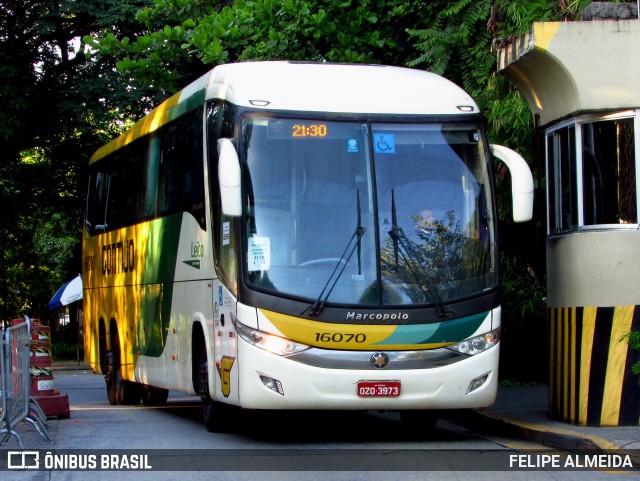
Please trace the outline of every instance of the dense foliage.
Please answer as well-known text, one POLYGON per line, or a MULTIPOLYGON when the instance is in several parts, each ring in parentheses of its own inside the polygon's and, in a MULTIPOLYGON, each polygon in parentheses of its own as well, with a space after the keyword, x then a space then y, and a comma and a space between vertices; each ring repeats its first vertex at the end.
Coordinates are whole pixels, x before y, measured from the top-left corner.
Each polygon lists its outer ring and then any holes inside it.
POLYGON ((24 314, 43 316, 43 308, 61 283, 77 274, 80 269, 80 237, 84 165, 92 151, 119 131, 123 122, 141 112, 135 101, 129 100, 113 61, 107 58, 89 59, 83 53, 80 38, 107 28, 121 35, 131 35, 142 30, 128 20, 145 2, 137 0, 74 1, 70 0, 1 0, 0 5, 0 156, 0 316, 4 319, 24 314))

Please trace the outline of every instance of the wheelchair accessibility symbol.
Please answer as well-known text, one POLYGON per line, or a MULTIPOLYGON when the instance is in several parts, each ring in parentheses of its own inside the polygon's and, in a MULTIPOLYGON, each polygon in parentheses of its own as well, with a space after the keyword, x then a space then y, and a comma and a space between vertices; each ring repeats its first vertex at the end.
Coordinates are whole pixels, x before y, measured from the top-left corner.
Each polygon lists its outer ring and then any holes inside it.
POLYGON ((395 153, 395 135, 388 133, 373 133, 374 153, 391 154, 395 153))

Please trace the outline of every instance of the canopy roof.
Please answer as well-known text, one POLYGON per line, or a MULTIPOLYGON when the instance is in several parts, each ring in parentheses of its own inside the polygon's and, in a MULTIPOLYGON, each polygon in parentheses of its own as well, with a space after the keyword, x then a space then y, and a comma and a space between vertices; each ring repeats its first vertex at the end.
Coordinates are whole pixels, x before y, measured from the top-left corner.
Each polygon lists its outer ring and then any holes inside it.
POLYGON ((640 20, 619 21, 605 20, 601 21, 552 22, 534 23, 530 31, 498 51, 498 71, 513 82, 525 97, 533 114, 539 114, 540 125, 544 126, 557 120, 583 113, 640 108, 640 64, 637 60, 637 49, 640 45, 640 20))

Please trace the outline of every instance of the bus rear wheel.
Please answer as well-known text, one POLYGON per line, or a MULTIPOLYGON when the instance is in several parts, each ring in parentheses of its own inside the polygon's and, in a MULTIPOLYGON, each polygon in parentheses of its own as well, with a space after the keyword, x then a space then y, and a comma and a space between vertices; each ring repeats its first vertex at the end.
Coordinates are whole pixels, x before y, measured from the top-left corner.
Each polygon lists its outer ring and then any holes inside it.
POLYGON ((121 365, 120 360, 120 347, 117 333, 112 344, 112 348, 108 355, 108 362, 107 373, 105 377, 108 398, 110 405, 134 405, 139 404, 142 393, 140 384, 122 379, 121 365))
POLYGON ((169 392, 167 389, 155 387, 155 386, 144 385, 142 388, 142 401, 144 405, 151 406, 162 406, 166 404, 168 397, 169 392))
POLYGON ((146 406, 163 406, 167 403, 167 399, 169 396, 169 390, 159 387, 144 385, 142 387, 142 403, 146 406))

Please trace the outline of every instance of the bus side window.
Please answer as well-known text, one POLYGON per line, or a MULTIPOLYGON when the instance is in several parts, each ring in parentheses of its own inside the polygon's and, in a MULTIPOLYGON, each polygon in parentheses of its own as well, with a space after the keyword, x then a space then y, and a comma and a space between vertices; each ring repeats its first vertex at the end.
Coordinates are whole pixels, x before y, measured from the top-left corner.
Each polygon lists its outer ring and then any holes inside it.
POLYGON ((102 172, 95 167, 89 176, 87 191, 87 200, 85 225, 90 235, 95 235, 106 231, 106 213, 108 192, 110 180, 110 175, 106 172, 102 172))
POLYGON ((204 181, 202 151, 202 109, 196 109, 176 119, 161 129, 161 152, 158 197, 158 216, 164 216, 183 211, 192 214, 201 227, 205 230, 206 226, 204 211, 204 181))
POLYGON ((110 183, 108 191, 108 196, 106 214, 106 225, 108 230, 116 229, 125 225, 126 207, 126 196, 127 172, 125 169, 125 162, 124 155, 119 154, 110 160, 110 183))
POLYGON ((153 218, 156 214, 159 177, 160 145, 160 136, 154 133, 145 139, 142 177, 144 181, 139 199, 138 212, 138 218, 141 220, 153 218))
POLYGON ((153 209, 148 213, 145 203, 146 189, 153 189, 155 183, 145 178, 146 174, 146 165, 148 138, 145 137, 134 142, 126 147, 126 166, 124 172, 124 180, 125 184, 123 194, 125 194, 126 202, 124 206, 125 211, 124 215, 125 225, 132 225, 143 220, 151 218, 155 213, 155 197, 153 209))

